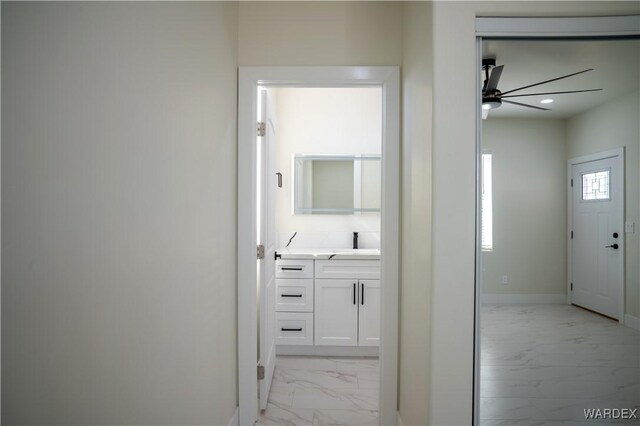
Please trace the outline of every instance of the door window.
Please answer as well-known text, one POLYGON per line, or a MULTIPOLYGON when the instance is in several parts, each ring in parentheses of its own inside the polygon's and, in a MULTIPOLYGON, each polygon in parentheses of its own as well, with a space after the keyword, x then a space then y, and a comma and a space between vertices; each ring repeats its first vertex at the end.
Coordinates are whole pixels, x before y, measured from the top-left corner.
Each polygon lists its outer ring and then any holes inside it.
POLYGON ((602 170, 593 172, 582 174, 582 200, 585 201, 610 200, 610 170, 602 170))

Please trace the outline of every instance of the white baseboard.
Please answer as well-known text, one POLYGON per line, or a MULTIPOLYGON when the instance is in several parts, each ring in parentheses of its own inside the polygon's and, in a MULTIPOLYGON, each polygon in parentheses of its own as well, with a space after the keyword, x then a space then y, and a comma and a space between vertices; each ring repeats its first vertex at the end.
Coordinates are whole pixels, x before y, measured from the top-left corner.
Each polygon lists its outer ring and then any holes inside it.
POLYGON ((481 295, 481 300, 483 304, 567 304, 567 294, 499 294, 487 293, 481 295))
POLYGON ((397 413, 397 426, 404 426, 404 425, 401 418, 399 411, 397 413))
POLYGON ((280 345, 276 345, 276 355, 289 355, 312 356, 346 356, 369 357, 375 357, 379 356, 379 347, 330 346, 311 346, 280 345))
POLYGON ((640 318, 627 314, 626 313, 624 320, 624 325, 633 329, 640 331, 640 318))
POLYGON ((228 424, 228 426, 239 426, 239 410, 237 406, 232 417, 229 421, 228 424))

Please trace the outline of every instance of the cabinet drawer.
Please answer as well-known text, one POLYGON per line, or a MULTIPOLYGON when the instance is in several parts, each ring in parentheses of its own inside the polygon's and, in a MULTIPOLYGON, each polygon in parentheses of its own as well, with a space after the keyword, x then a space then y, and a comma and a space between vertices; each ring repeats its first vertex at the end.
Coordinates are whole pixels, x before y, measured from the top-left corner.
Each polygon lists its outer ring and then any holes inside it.
POLYGON ((276 262, 276 278, 313 278, 314 268, 314 260, 281 259, 276 262))
POLYGON ((313 279, 276 279, 276 311, 297 312, 313 312, 313 279))
POLYGON ((317 260, 315 266, 315 277, 323 279, 380 279, 380 260, 317 260))
POLYGON ((302 313, 276 312, 276 344, 283 345, 313 345, 313 313, 302 313))

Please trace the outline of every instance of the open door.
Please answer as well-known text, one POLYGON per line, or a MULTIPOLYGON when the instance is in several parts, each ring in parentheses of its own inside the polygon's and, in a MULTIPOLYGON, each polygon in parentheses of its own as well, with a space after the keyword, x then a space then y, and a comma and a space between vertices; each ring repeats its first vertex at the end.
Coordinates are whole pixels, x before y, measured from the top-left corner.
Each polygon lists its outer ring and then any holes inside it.
POLYGON ((263 246, 263 257, 260 261, 259 270, 260 275, 259 284, 260 318, 259 337, 259 369, 265 374, 259 381, 259 406, 262 411, 266 408, 270 388, 275 367, 275 304, 276 300, 275 269, 275 190, 276 186, 275 171, 275 109, 268 90, 262 89, 260 93, 261 120, 258 125, 260 170, 259 201, 260 214, 258 227, 259 233, 259 244, 263 246))

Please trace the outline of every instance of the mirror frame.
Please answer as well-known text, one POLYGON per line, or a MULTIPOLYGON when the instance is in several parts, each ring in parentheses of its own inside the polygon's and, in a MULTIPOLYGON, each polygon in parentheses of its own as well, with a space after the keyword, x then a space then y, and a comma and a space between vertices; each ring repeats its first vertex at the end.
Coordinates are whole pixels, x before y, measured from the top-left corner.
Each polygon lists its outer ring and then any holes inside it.
POLYGON ((343 154, 339 155, 331 154, 293 154, 292 159, 292 192, 291 196, 292 210, 292 214, 297 215, 301 215, 317 213, 330 214, 338 214, 343 215, 365 213, 381 213, 381 208, 364 208, 362 207, 349 209, 333 208, 306 208, 298 207, 296 201, 301 197, 300 178, 299 176, 301 168, 300 168, 302 160, 322 160, 326 161, 331 160, 359 160, 363 161, 372 160, 377 160, 382 162, 382 156, 379 154, 343 154))

